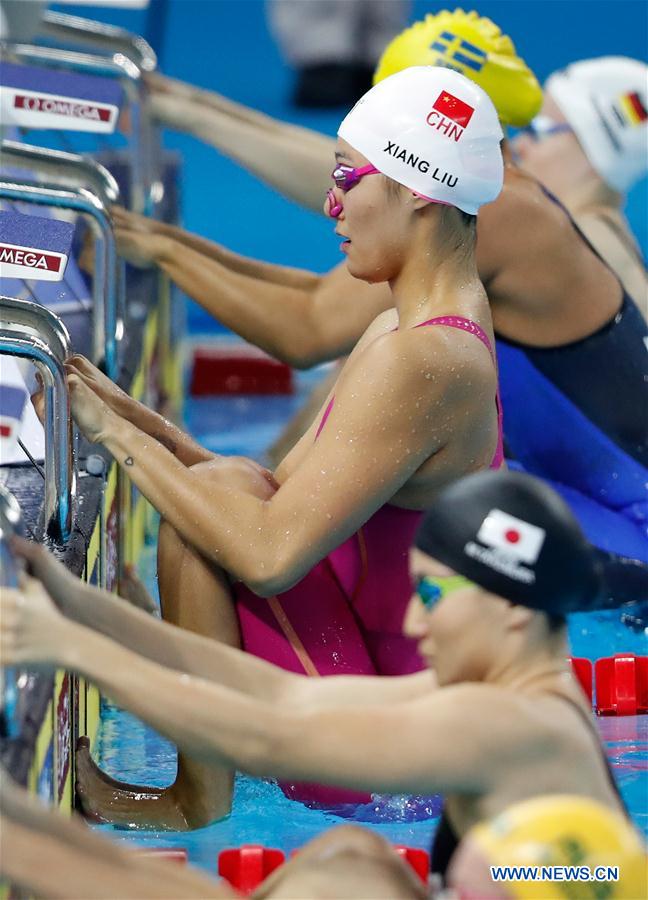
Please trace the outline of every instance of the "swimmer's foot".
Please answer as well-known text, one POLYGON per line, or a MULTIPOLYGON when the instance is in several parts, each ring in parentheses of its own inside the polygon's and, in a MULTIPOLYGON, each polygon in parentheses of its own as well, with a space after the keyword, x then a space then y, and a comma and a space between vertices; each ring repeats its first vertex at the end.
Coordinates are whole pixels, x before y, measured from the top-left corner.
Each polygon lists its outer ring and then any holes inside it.
POLYGON ((125 828, 152 828, 158 830, 187 830, 187 822, 172 794, 172 790, 152 787, 138 787, 117 781, 101 771, 91 758, 88 738, 80 738, 77 745, 76 758, 76 789, 77 805, 87 819, 94 822, 108 823, 125 828))
POLYGON ((137 574, 135 567, 131 564, 125 564, 119 587, 119 593, 121 597, 127 600, 134 606, 148 613, 153 614, 157 613, 158 606, 137 574))

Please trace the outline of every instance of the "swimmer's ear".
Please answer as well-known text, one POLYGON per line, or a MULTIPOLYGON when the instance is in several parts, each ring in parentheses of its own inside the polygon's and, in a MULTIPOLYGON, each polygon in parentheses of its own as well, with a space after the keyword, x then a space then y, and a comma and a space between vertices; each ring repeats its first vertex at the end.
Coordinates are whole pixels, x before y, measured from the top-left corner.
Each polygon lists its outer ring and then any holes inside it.
POLYGON ((528 626, 535 614, 535 610, 516 604, 508 603, 509 609, 509 613, 507 617, 509 627, 514 630, 519 630, 528 626))
POLYGON ((417 210, 419 209, 423 209, 432 205, 431 201, 425 198, 414 192, 411 193, 412 205, 413 209, 417 210))

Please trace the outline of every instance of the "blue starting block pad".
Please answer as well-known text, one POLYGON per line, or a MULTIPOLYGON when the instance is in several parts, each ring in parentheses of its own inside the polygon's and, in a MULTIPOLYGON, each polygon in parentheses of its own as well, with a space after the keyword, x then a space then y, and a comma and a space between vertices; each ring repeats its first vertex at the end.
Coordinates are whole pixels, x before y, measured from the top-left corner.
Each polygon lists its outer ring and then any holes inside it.
POLYGON ((120 85, 115 79, 6 62, 1 62, 0 67, 0 119, 4 125, 14 125, 25 128, 79 131, 109 134, 115 130, 124 95, 120 85))
POLYGON ((12 211, 0 211, 0 278, 14 278, 58 282, 63 279, 71 249, 74 233, 74 225, 56 219, 27 215, 12 211))

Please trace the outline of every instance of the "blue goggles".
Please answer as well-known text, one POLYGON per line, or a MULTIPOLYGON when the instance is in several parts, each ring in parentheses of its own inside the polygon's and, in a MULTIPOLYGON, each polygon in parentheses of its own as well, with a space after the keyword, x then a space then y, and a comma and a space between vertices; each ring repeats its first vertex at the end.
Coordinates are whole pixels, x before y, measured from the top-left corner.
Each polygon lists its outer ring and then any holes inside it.
POLYGON ((415 586, 415 592, 428 612, 435 608, 440 602, 440 601, 453 592, 465 587, 475 586, 473 582, 461 575, 453 575, 451 576, 422 576, 415 586))

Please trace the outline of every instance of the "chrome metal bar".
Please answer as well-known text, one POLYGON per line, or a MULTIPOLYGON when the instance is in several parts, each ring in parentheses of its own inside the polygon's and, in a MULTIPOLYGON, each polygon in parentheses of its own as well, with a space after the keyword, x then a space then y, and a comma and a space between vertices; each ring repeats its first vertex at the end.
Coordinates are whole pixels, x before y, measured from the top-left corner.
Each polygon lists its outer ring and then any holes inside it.
POLYGON ((50 149, 15 141, 3 140, 0 144, 0 165, 22 167, 44 176, 60 186, 77 188, 82 187, 88 188, 98 195, 106 209, 113 203, 119 202, 120 197, 119 186, 110 172, 103 166, 90 157, 58 150, 50 149))
MULTIPOLYGON (((12 549, 11 540, 15 535, 23 533, 22 513, 19 505, 15 498, 4 486, 0 485, 0 589, 5 587, 18 588, 21 566, 12 549)), ((20 732, 19 693, 17 687, 18 675, 14 668, 3 667, 0 671, 0 723, 4 734, 11 738, 16 738, 20 732)))
POLYGON ((65 360, 71 353, 71 346, 69 333, 63 321, 46 307, 28 300, 4 296, 0 296, 0 322, 3 328, 8 327, 14 331, 16 326, 23 331, 27 328, 45 341, 61 360, 65 360))
POLYGON ((141 79, 141 72, 138 66, 129 58, 120 53, 115 53, 109 57, 68 50, 63 50, 29 44, 7 42, 2 44, 3 57, 9 61, 16 61, 86 73, 107 77, 121 78, 137 82, 141 79))
POLYGON ((120 319, 122 280, 119 275, 121 264, 117 255, 113 230, 108 213, 97 195, 85 188, 65 189, 53 185, 22 182, 0 181, 0 198, 10 200, 74 210, 88 216, 101 239, 98 243, 103 252, 95 254, 94 291, 94 304, 93 353, 95 363, 103 356, 106 372, 110 378, 116 379, 118 366, 117 339, 123 328, 123 323, 120 319))
POLYGON ((157 57, 152 48, 144 38, 125 29, 77 16, 50 11, 46 11, 43 16, 40 34, 60 41, 89 46, 95 49, 122 53, 131 59, 144 71, 153 71, 157 66, 157 57))
POLYGON ((131 206, 134 210, 141 212, 150 210, 153 187, 156 183, 156 165, 152 143, 152 125, 145 111, 146 99, 140 69, 130 58, 119 52, 107 57, 67 50, 25 44, 7 43, 0 46, 0 51, 7 60, 34 64, 46 67, 58 68, 119 79, 126 95, 131 117, 131 136, 129 142, 132 150, 133 182, 131 206))
MULTIPOLYGON (((72 516, 72 503, 76 488, 75 471, 72 449, 72 424, 69 395, 65 375, 64 362, 46 342, 30 332, 20 335, 16 331, 6 328, 0 328, 0 355, 9 355, 28 359, 36 365, 43 379, 45 407, 45 516, 48 532, 58 540, 64 541, 70 536, 72 516)), ((0 297, 0 311, 3 301, 0 297)))

